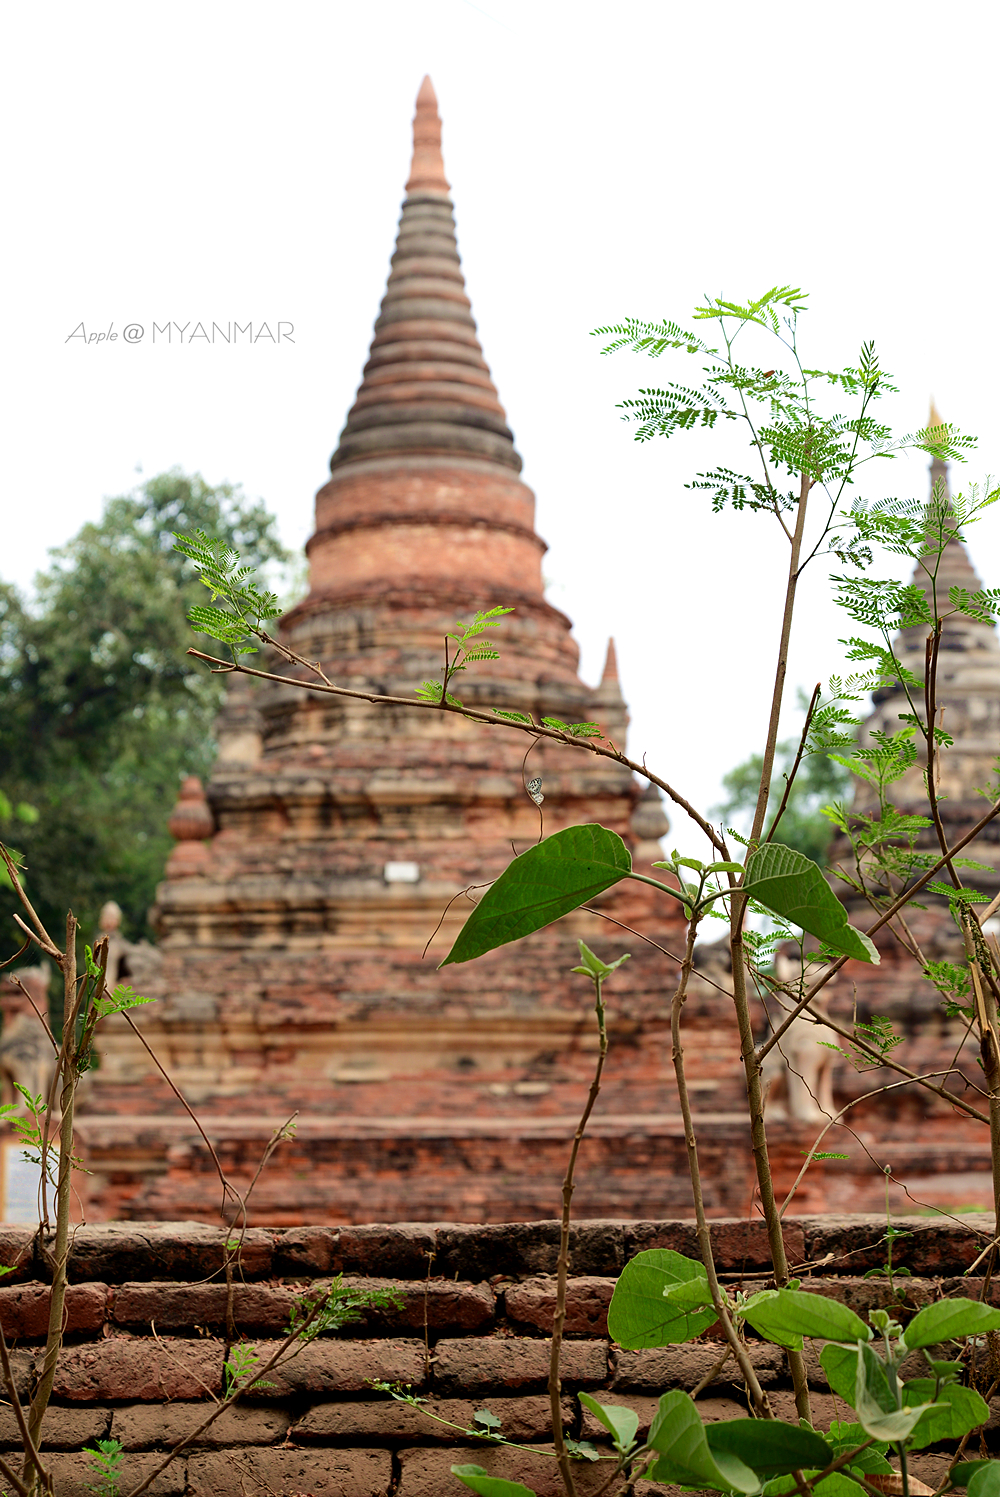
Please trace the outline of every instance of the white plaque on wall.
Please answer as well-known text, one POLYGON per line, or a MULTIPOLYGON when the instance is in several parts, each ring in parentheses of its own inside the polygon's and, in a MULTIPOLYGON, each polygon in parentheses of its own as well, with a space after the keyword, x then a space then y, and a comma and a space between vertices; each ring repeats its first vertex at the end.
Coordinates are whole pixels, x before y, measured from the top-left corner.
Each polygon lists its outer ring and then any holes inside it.
POLYGON ((39 1213, 40 1166, 24 1157, 26 1147, 19 1141, 5 1138, 0 1146, 0 1218, 6 1224, 37 1224, 39 1213))

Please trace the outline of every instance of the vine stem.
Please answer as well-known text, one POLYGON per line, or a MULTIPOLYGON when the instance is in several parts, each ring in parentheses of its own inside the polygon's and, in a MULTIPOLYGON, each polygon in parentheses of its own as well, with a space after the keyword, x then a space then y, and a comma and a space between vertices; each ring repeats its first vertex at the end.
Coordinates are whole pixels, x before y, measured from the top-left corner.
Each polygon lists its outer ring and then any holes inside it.
POLYGON ((548 1387, 554 1444, 560 1472, 568 1497, 576 1497, 576 1489, 562 1425, 560 1359, 565 1322, 572 1198, 575 1186, 575 1171, 581 1142, 599 1093, 608 1044, 605 1009, 603 999, 603 975, 592 974, 595 993, 595 1006, 599 1035, 599 1053, 585 1106, 574 1135, 562 1188, 562 1211, 557 1269, 556 1304, 552 1330, 548 1387))
MULTIPOLYGON (((56 1227, 52 1258, 53 1274, 45 1353, 40 1376, 27 1416, 30 1443, 37 1449, 41 1428, 53 1387, 57 1362, 63 1339, 63 1320, 68 1274, 70 1199, 72 1185, 75 1093, 77 1084, 75 1031, 80 1002, 77 990, 76 945, 78 922, 71 912, 66 917, 66 944, 60 959, 63 975, 64 997, 64 1032, 60 1058, 60 1069, 62 1074, 60 1144, 56 1196, 56 1227)), ((29 1481, 34 1462, 30 1453, 26 1451, 22 1479, 29 1481)), ((101 975, 107 959, 106 944, 102 953, 101 975)))
POLYGON ((713 1303, 729 1347, 739 1366, 757 1417, 772 1418, 773 1414, 766 1394, 760 1384, 744 1344, 740 1339, 729 1314, 726 1298, 719 1283, 712 1250, 710 1230, 705 1211, 696 1138, 687 1085, 681 1040, 681 1017, 693 964, 693 958, 698 920, 690 921, 683 964, 671 1004, 671 1026, 672 1058, 682 1115, 696 1218, 697 1237, 713 1303))
MULTIPOLYGON (((754 1043, 752 1018, 747 989, 743 934, 743 923, 747 900, 736 888, 733 893, 730 932, 733 990, 750 1117, 752 1151, 776 1284, 779 1288, 787 1285, 789 1273, 768 1153, 765 1125, 761 1062, 754 1043)), ((788 653, 808 499, 811 483, 808 473, 802 471, 795 529, 792 537, 778 655, 757 805, 750 837, 751 848, 757 845, 760 839, 768 803, 787 666, 788 653)), ((799 1416, 812 1423, 807 1376, 802 1352, 788 1350, 786 1354, 795 1390, 796 1409, 799 1416)))

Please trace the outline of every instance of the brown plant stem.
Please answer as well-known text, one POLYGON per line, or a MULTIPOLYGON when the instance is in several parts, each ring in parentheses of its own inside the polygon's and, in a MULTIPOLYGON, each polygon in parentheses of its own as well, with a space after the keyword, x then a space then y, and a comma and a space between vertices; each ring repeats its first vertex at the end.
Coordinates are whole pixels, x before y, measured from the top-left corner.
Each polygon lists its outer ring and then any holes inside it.
MULTIPOLYGON (((57 1180, 55 1241, 51 1256, 53 1272, 45 1353, 40 1376, 27 1418, 30 1442, 36 1448, 54 1382, 57 1361, 63 1338, 63 1320, 68 1274, 70 1200, 72 1180, 75 1091, 77 1086, 75 1031, 82 987, 77 991, 76 944, 78 921, 70 912, 66 920, 66 945, 61 957, 64 985, 64 1032, 60 1060, 62 1083, 61 1098, 60 1151, 57 1180)), ((28 1480, 32 1462, 26 1451, 23 1475, 28 1480)), ((106 962, 106 945, 103 954, 106 962)))
POLYGON ((694 918, 689 925, 684 961, 671 1004, 671 1024, 672 1058, 683 1120, 689 1172, 691 1180, 699 1248, 706 1271, 710 1294, 728 1345, 740 1368, 756 1415, 765 1418, 773 1418, 768 1398, 760 1384, 745 1347, 738 1335, 730 1317, 726 1298, 720 1286, 714 1262, 709 1224, 705 1211, 696 1138, 687 1085, 681 1040, 681 1016, 691 972, 698 921, 694 918))
POLYGON ((586 1103, 574 1135, 567 1168, 562 1187, 562 1210, 557 1268, 556 1303, 551 1339, 548 1387, 554 1444, 560 1472, 568 1497, 576 1497, 576 1490, 562 1425, 560 1359, 565 1321, 572 1197, 575 1186, 575 1170, 580 1147, 588 1122, 599 1094, 603 1069, 608 1047, 605 1009, 602 990, 604 978, 594 975, 595 1006, 599 1035, 599 1052, 586 1103))
MULTIPOLYGON (((780 1288, 788 1283, 789 1274, 768 1154, 764 1114, 761 1060, 754 1043, 752 1017, 747 990, 743 935, 746 896, 734 889, 731 905, 730 939, 734 1004, 736 1012, 750 1118, 751 1142, 763 1216, 765 1221, 776 1285, 780 1288)), ((807 472, 802 472, 796 522, 791 544, 779 646, 758 799, 749 841, 752 848, 759 844, 768 803, 787 666, 788 653, 808 497, 812 482, 807 472)), ((798 1415, 811 1423, 811 1408, 803 1353, 789 1350, 786 1354, 793 1382, 798 1415)))
MULTIPOLYGON (((11 1368, 8 1349, 2 1328, 0 1328, 0 1363, 3 1379, 18 1427, 26 1460, 26 1471, 29 1463, 35 1467, 39 1484, 47 1491, 51 1490, 51 1477, 42 1466, 36 1444, 29 1431, 11 1368)), ((21 1485, 5 1467, 5 1474, 22 1490, 21 1485)))

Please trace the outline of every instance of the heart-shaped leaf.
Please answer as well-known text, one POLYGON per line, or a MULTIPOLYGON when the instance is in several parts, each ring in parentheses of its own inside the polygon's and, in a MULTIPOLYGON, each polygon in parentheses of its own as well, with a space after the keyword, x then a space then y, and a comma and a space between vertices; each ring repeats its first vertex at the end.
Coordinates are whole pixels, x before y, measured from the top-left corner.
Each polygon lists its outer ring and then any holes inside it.
POLYGON ((761 1485, 759 1476, 737 1456, 725 1451, 713 1452, 709 1446, 705 1427, 690 1396, 682 1390, 674 1390, 662 1396, 647 1439, 647 1445, 661 1454, 650 1474, 651 1480, 749 1495, 757 1493, 761 1485))
POLYGON ((547 838, 514 859, 477 904, 441 966, 467 961, 542 928, 614 885, 631 872, 631 856, 620 836, 595 823, 570 827, 547 838))
POLYGON ((778 843, 766 843, 749 857, 742 890, 768 909, 818 938, 828 947, 864 962, 878 964, 881 958, 871 940, 850 925, 845 907, 837 898, 818 865, 798 851, 778 843))
POLYGON ((760 1476, 766 1479, 804 1468, 824 1469, 834 1458, 833 1450, 821 1436, 812 1430, 778 1420, 747 1419, 722 1420, 706 1426, 706 1436, 710 1450, 717 1459, 720 1453, 736 1456, 760 1476))
MULTIPOLYGON (((950 1382, 939 1390, 936 1405, 922 1416, 915 1427, 911 1439, 911 1447, 916 1450, 941 1440, 957 1439, 989 1420, 989 1407, 977 1391, 950 1382)), ((931 1404, 934 1399, 935 1380, 930 1378, 909 1380, 902 1389, 904 1405, 908 1407, 931 1404)))
POLYGON ((580 1402, 612 1435, 616 1448, 621 1452, 627 1451, 633 1444, 639 1426, 639 1415, 632 1409, 622 1406, 608 1406, 602 1405, 584 1391, 578 1395, 580 1402))
POLYGON ((689 1341, 718 1318, 711 1304, 706 1271, 702 1264, 669 1249, 652 1249, 638 1253, 625 1267, 615 1286, 608 1314, 609 1332, 613 1340, 626 1349, 652 1348, 689 1341), (667 1292, 685 1285, 687 1304, 677 1304, 667 1292))
POLYGON ((904 1338, 907 1348, 916 1349, 946 1341, 980 1334, 1000 1328, 1000 1311, 977 1301, 966 1299, 946 1299, 927 1306, 916 1314, 905 1329, 904 1338))
POLYGON ((520 1483, 490 1476, 482 1466, 471 1464, 450 1466, 451 1473, 481 1497, 537 1497, 533 1491, 520 1483))
POLYGON ((780 1345, 791 1345, 793 1338, 803 1336, 855 1345, 860 1340, 867 1340, 871 1334, 869 1327, 852 1311, 839 1301, 801 1290, 780 1289, 764 1292, 748 1301, 738 1312, 762 1335, 780 1345))

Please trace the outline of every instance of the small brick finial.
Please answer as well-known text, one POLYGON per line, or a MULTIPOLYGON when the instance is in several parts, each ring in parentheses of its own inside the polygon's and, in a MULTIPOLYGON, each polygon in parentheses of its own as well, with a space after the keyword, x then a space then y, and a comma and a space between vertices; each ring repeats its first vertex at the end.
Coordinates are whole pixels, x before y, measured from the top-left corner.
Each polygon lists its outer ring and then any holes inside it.
POLYGON ((183 779, 178 799, 168 823, 168 830, 178 843, 167 862, 166 877, 172 880, 201 873, 210 859, 205 841, 214 832, 214 819, 199 776, 190 775, 183 779))
POLYGON ((436 95, 429 74, 423 80, 417 98, 413 129, 413 154, 409 178, 406 184, 407 194, 428 192, 447 196, 451 188, 445 177, 441 144, 442 130, 436 95))
POLYGON ((618 674, 617 658, 615 642, 613 637, 609 637, 607 648, 606 657, 601 679, 601 684, 618 684, 619 679, 618 674))

